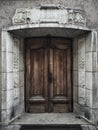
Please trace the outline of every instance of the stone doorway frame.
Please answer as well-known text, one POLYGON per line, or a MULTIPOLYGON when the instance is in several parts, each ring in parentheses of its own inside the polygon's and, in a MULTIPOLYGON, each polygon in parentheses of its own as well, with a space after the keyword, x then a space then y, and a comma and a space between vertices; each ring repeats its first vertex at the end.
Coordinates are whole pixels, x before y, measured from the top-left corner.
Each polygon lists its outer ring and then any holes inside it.
MULTIPOLYGON (((73 113, 75 113, 81 116, 89 121, 95 124, 98 118, 97 116, 98 108, 97 103, 98 105, 98 101, 96 101, 97 95, 96 93, 97 89, 97 76, 98 78, 97 69, 97 35, 96 31, 93 30, 91 31, 87 29, 75 29, 74 27, 74 31, 77 31, 82 32, 79 30, 83 30, 82 34, 78 33, 77 37, 73 37, 73 89, 73 113)), ((24 101, 24 58, 23 41, 23 37, 20 36, 15 33, 19 33, 20 29, 24 32, 28 27, 28 26, 21 25, 21 27, 19 26, 10 27, 2 30, 2 34, 1 55, 1 100, 1 109, 2 121, 6 121, 8 122, 13 119, 25 112, 24 101)), ((32 29, 32 31, 34 31, 34 27, 32 27, 28 29, 32 29)))
MULTIPOLYGON (((24 67, 24 38, 26 37, 45 36, 49 34, 53 36, 71 38, 73 39, 73 67, 72 71, 73 75, 73 113, 82 117, 88 121, 94 124, 98 124, 98 100, 97 102, 98 94, 97 80, 98 78, 98 50, 97 35, 97 31, 95 30, 90 29, 85 26, 77 25, 74 24, 75 21, 71 21, 74 23, 72 23, 62 24, 62 22, 50 21, 43 21, 39 23, 28 23, 28 21, 24 21, 23 25, 16 25, 6 28, 2 29, 1 44, 0 61, 1 59, 0 74, 0 83, 1 89, 0 93, 1 103, 0 101, 1 107, 1 122, 7 124, 11 121, 19 116, 23 113, 25 112, 24 97, 24 72, 25 74, 24 67)), ((31 20, 29 19, 24 19, 27 20, 31 20)), ((54 10, 54 5, 53 8, 54 10)))

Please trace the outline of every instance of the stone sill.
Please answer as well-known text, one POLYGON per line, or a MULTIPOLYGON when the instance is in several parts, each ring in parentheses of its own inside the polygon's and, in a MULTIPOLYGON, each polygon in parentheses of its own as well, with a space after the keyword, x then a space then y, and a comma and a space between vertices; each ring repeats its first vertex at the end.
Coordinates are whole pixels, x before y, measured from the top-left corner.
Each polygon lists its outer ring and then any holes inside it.
POLYGON ((79 117, 72 113, 42 113, 38 114, 40 113, 34 114, 29 113, 25 113, 19 117, 13 121, 12 120, 11 125, 25 125, 23 124, 28 125, 26 124, 33 125, 55 125, 53 124, 64 125, 62 124, 67 125, 77 125, 75 124, 82 125, 88 125, 89 123, 85 120, 84 119, 79 117))

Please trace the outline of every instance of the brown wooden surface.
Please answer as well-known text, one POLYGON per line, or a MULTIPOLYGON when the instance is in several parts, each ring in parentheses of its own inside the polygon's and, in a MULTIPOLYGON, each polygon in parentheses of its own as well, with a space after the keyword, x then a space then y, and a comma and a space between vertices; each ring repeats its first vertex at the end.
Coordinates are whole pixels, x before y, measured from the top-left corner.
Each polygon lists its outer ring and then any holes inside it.
POLYGON ((54 38, 51 37, 47 38, 35 38, 27 39, 26 42, 26 112, 33 112, 31 113, 40 112, 70 112, 72 109, 72 97, 71 78, 71 44, 70 40, 63 38, 54 38))

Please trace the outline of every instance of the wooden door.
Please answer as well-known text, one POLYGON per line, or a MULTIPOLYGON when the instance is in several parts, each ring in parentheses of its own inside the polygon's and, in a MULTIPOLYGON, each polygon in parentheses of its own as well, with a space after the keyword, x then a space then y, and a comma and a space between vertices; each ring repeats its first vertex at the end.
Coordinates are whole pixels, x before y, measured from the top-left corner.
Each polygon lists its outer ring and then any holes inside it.
POLYGON ((71 52, 70 47, 71 49, 71 44, 70 40, 66 40, 65 38, 33 38, 31 39, 27 39, 26 42, 26 111, 35 113, 36 112, 70 112, 72 109, 72 99, 71 78, 71 52))
POLYGON ((50 68, 50 73, 52 76, 51 82, 50 85, 50 108, 51 110, 49 111, 56 112, 70 112, 72 109, 72 105, 71 107, 72 102, 71 91, 72 91, 71 86, 71 52, 70 47, 71 49, 71 44, 70 40, 58 38, 51 38, 50 53, 50 63, 49 61, 50 65, 49 64, 50 68))

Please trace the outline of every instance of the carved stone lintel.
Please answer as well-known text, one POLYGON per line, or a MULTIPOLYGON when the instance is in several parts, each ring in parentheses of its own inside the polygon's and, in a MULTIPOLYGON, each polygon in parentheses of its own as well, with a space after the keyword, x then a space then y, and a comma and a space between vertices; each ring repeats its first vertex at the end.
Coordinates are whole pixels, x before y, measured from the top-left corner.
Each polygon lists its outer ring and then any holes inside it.
POLYGON ((20 8, 21 9, 17 9, 15 14, 13 18, 13 25, 14 23, 21 24, 19 23, 24 24, 25 24, 29 22, 30 22, 31 14, 31 10, 30 9, 20 8))
POLYGON ((41 5, 40 8, 22 8, 16 9, 16 11, 14 17, 12 19, 13 25, 20 24, 26 24, 31 23, 29 24, 36 23, 43 23, 41 22, 46 23, 44 22, 48 23, 51 23, 52 21, 57 23, 68 24, 72 24, 76 25, 78 24, 84 26, 86 25, 86 18, 84 12, 79 10, 71 9, 65 8, 59 5, 41 5))
POLYGON ((84 15, 82 11, 80 11, 69 9, 68 12, 68 22, 73 24, 77 24, 86 25, 86 21, 85 14, 84 15))
POLYGON ((86 20, 83 15, 82 15, 78 12, 76 12, 75 15, 74 22, 79 23, 86 23, 86 20))

